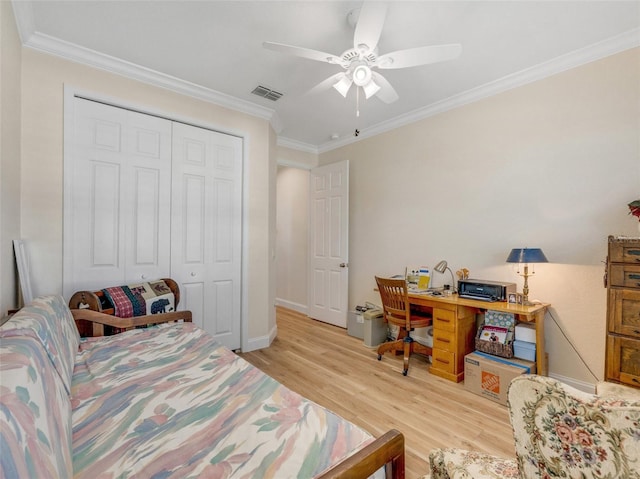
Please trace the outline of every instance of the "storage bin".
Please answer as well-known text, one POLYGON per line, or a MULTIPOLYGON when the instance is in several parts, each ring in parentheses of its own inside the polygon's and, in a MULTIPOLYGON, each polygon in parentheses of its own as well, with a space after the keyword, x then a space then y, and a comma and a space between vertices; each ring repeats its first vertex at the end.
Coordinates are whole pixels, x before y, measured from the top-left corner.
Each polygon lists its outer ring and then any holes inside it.
POLYGON ((364 320, 361 312, 357 311, 351 311, 348 313, 347 330, 348 335, 361 339, 364 339, 364 320))
POLYGON ((536 342, 536 328, 535 323, 520 322, 515 327, 515 341, 524 341, 534 343, 536 342))
POLYGON ((365 311, 362 316, 364 321, 364 345, 371 348, 376 348, 387 339, 387 324, 384 322, 382 310, 371 310, 365 311))
POLYGON ((536 357, 536 344, 531 342, 521 341, 517 340, 513 342, 514 356, 517 358, 523 359, 531 361, 535 361, 536 357))

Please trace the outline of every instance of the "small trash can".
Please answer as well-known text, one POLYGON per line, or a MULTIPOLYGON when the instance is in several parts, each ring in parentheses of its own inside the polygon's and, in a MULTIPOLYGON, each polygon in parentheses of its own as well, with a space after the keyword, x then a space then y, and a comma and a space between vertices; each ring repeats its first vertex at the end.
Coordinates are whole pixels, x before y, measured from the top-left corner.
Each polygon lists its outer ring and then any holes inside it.
POLYGON ((370 348, 376 348, 387 339, 387 325, 384 321, 382 311, 377 309, 373 309, 364 312, 362 316, 364 321, 364 345, 370 348))
POLYGON ((348 314, 347 330, 347 334, 360 339, 364 339, 364 320, 362 316, 362 312, 358 311, 350 311, 348 314))

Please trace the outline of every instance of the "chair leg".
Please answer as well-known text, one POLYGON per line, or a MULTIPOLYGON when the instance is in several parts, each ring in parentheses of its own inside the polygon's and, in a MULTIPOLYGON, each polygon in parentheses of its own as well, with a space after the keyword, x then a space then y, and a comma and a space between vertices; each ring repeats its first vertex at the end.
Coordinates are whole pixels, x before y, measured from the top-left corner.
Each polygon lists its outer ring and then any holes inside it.
POLYGON ((413 340, 408 333, 407 335, 403 340, 404 355, 404 359, 403 376, 407 376, 408 372, 409 362, 409 358, 411 353, 413 340))
POLYGON ((403 339, 390 342, 385 342, 379 345, 377 350, 378 356, 378 360, 381 360, 382 356, 385 352, 394 351, 394 352, 399 350, 402 351, 403 347, 403 339))
POLYGON ((432 351, 431 348, 427 347, 416 341, 411 337, 409 332, 402 331, 401 338, 395 341, 387 342, 380 344, 377 350, 378 360, 382 360, 382 355, 386 352, 393 352, 403 354, 403 368, 402 375, 407 376, 408 372, 410 355, 414 352, 422 354, 431 355, 432 351))

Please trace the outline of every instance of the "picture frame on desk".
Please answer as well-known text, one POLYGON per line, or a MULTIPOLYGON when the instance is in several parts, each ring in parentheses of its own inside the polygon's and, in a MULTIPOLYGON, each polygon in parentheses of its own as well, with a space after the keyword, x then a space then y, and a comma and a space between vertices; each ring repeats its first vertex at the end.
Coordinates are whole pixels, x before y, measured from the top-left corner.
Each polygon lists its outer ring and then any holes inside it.
POLYGON ((518 304, 522 305, 523 303, 523 295, 519 293, 510 293, 508 296, 508 303, 514 304, 518 304))

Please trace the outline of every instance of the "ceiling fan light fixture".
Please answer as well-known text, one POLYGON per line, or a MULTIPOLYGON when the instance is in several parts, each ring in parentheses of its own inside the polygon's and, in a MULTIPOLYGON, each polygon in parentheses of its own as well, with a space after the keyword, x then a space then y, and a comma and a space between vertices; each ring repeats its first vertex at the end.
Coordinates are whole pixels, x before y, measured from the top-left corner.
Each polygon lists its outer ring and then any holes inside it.
POLYGON ((354 83, 358 86, 364 87, 366 85, 370 83, 372 75, 371 68, 367 65, 362 64, 357 66, 353 71, 352 75, 354 83))
POLYGON ((345 75, 337 82, 332 86, 342 95, 342 96, 346 98, 348 92, 353 82, 347 75, 345 75))
POLYGON ((376 84, 372 79, 370 82, 362 87, 364 91, 366 99, 368 99, 372 96, 376 94, 381 88, 380 86, 376 84))

